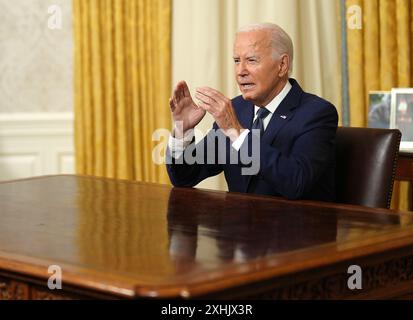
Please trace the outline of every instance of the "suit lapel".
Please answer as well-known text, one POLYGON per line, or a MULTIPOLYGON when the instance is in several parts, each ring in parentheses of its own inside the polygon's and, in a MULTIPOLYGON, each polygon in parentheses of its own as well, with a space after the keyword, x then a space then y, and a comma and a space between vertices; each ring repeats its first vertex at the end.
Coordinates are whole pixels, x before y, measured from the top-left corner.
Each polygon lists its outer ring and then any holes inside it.
POLYGON ((239 109, 238 118, 238 119, 241 124, 243 128, 247 128, 249 129, 251 128, 254 115, 254 106, 252 102, 247 101, 243 100, 245 101, 243 106, 239 109))
POLYGON ((290 120, 294 113, 294 109, 298 106, 301 98, 302 90, 298 84, 294 79, 290 79, 290 83, 293 85, 290 91, 275 111, 264 133, 262 138, 265 143, 271 144, 274 139, 281 128, 290 120))

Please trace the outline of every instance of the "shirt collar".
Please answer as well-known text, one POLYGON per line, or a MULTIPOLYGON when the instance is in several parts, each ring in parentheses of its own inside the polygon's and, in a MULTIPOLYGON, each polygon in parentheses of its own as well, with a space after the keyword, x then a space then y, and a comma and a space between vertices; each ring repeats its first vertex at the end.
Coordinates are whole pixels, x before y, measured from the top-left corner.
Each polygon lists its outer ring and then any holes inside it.
MULTIPOLYGON (((292 87, 292 86, 288 80, 284 87, 279 94, 275 97, 273 99, 270 103, 265 106, 265 107, 272 115, 276 110, 277 108, 290 91, 292 87)), ((254 106, 255 108, 255 113, 253 114, 256 114, 260 107, 256 106, 254 106)))

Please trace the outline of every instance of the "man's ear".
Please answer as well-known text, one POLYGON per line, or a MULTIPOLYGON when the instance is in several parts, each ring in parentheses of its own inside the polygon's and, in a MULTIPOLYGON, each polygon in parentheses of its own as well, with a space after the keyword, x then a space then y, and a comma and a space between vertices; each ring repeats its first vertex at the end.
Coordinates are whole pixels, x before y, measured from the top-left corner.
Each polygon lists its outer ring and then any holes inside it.
POLYGON ((283 54, 280 59, 279 70, 279 71, 278 75, 281 77, 285 76, 285 74, 287 74, 289 70, 289 66, 290 60, 289 62, 289 57, 287 54, 283 54))

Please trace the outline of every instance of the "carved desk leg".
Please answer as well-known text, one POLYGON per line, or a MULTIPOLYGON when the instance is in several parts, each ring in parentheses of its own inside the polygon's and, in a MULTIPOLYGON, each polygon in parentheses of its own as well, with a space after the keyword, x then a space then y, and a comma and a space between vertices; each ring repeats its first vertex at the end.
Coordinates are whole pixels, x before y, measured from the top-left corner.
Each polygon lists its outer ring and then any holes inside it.
POLYGON ((9 300, 11 297, 10 286, 7 285, 7 283, 0 280, 0 300, 9 300))
POLYGON ((19 282, 13 281, 6 281, 0 280, 0 300, 25 300, 29 299, 29 287, 27 284, 19 282))
POLYGON ((24 283, 12 281, 10 285, 12 293, 12 299, 17 300, 28 300, 29 298, 29 285, 28 285, 24 283))

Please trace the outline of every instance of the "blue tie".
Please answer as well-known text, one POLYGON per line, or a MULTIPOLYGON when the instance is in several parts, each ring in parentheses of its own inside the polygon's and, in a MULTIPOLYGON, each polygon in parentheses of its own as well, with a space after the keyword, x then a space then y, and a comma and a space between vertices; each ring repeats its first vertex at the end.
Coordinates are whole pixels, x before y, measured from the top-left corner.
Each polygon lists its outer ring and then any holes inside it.
POLYGON ((260 133, 260 136, 262 136, 264 131, 264 125, 263 120, 267 117, 270 112, 269 110, 263 107, 260 107, 257 113, 257 117, 254 122, 251 128, 252 130, 254 129, 258 129, 260 133))

